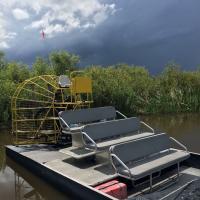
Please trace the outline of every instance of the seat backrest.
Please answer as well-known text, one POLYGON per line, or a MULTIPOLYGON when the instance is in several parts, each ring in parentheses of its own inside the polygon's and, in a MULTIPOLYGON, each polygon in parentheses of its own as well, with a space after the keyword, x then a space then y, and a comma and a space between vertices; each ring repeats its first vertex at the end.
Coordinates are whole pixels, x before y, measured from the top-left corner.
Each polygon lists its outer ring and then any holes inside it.
POLYGON ((94 108, 82 109, 74 110, 62 111, 59 113, 59 117, 61 117, 68 125, 73 124, 77 124, 82 123, 84 124, 93 122, 97 121, 113 119, 116 117, 116 111, 114 107, 110 106, 105 106, 107 107, 100 107, 94 108))
POLYGON ((60 77, 59 75, 59 83, 60 87, 70 87, 71 86, 71 82, 69 78, 67 78, 69 77, 65 75, 61 75, 60 77))
POLYGON ((130 118, 128 118, 117 120, 108 121, 104 122, 89 124, 84 127, 82 131, 84 132, 95 141, 96 140, 108 138, 115 136, 117 136, 129 133, 133 133, 139 130, 140 126, 140 122, 138 118, 134 117, 130 118))
POLYGON ((111 151, 116 155, 125 163, 131 161, 138 160, 150 155, 155 154, 153 153, 158 153, 162 151, 170 148, 170 143, 169 136, 164 133, 156 135, 152 136, 151 136, 133 141, 113 146, 111 151))

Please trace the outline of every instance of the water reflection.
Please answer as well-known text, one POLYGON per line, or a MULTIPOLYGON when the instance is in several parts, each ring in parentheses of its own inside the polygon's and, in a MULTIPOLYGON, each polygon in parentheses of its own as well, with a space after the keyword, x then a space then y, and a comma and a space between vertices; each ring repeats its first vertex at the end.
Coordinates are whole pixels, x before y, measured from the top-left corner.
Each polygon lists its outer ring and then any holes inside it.
POLYGON ((196 152, 200 153, 200 148, 199 144, 200 138, 200 113, 195 113, 197 114, 182 114, 170 115, 172 114, 164 115, 145 116, 141 116, 141 119, 146 122, 150 124, 157 132, 163 132, 167 133, 173 137, 174 137, 186 145, 190 151, 196 152))
MULTIPOLYGON (((37 200, 52 200, 57 199, 62 200, 70 199, 69 196, 59 192, 54 188, 36 176, 26 169, 14 162, 10 159, 5 159, 5 152, 4 145, 11 143, 11 138, 8 132, 10 131, 6 130, 0 132, 0 199, 5 200, 20 200, 24 199, 37 200)), ((144 121, 151 125, 158 132, 165 132, 169 134, 184 143, 188 148, 191 151, 200 153, 200 147, 199 143, 200 139, 200 114, 180 114, 178 115, 167 115, 141 116, 140 118, 144 121)))
POLYGON ((15 162, 11 159, 7 158, 6 160, 7 166, 14 170, 14 185, 15 189, 14 190, 15 196, 15 200, 29 199, 32 200, 55 200, 53 199, 65 200, 69 199, 66 195, 56 190, 51 186, 41 179, 39 178, 23 167, 15 162))
POLYGON ((4 145, 11 144, 11 137, 9 133, 10 131, 3 129, 5 130, 0 130, 0 172, 4 170, 6 166, 6 162, 5 151, 4 145))
POLYGON ((22 200, 26 199, 29 200, 53 200, 57 199, 62 200, 66 200, 70 198, 69 195, 61 193, 41 179, 33 174, 22 166, 18 164, 11 159, 5 156, 5 152, 4 145, 9 144, 11 144, 11 138, 9 134, 7 133, 10 131, 1 131, 0 136, 0 199, 5 200, 22 200))
POLYGON ((45 199, 39 194, 40 193, 31 187, 33 186, 31 186, 22 178, 21 178, 16 172, 14 176, 15 180, 15 184, 14 182, 15 190, 15 198, 16 200, 27 199, 31 199, 40 200, 45 199))

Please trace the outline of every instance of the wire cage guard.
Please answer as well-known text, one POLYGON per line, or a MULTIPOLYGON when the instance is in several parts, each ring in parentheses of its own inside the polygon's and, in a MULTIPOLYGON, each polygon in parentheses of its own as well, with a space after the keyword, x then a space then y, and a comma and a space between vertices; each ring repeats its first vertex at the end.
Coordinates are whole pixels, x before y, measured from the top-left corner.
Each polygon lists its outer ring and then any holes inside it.
POLYGON ((12 127, 13 143, 16 144, 48 143, 57 143, 59 136, 61 132, 60 126, 58 120, 58 112, 65 110, 71 109, 73 110, 77 109, 90 107, 93 102, 92 93, 92 83, 91 79, 83 75, 75 76, 76 74, 74 71, 72 75, 72 72, 69 79, 66 75, 66 78, 53 75, 47 75, 37 76, 24 81, 17 88, 13 96, 11 101, 12 119, 12 127), (64 82, 68 81, 66 85, 59 82, 63 80, 64 82))

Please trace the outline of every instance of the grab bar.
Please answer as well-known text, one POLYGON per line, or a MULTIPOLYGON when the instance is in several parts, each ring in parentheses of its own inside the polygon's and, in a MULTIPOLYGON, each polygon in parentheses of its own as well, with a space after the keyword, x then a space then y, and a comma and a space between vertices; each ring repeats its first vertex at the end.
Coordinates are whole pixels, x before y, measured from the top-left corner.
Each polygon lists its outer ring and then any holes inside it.
POLYGON ((139 122, 148 128, 154 133, 155 133, 154 129, 144 122, 142 121, 139 122))

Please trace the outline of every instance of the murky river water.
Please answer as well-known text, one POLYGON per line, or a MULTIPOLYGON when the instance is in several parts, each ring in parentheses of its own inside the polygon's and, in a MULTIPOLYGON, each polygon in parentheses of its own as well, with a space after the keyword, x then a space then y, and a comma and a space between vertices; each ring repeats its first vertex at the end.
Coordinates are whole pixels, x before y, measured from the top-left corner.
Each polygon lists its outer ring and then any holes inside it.
MULTIPOLYGON (((0 200, 23 200, 21 199, 39 200, 43 199, 47 200, 56 199, 60 200, 65 199, 65 200, 70 199, 68 196, 63 194, 59 192, 42 180, 11 160, 6 158, 4 149, 4 145, 11 143, 11 138, 8 130, 1 130, 0 135, 0 200)), ((200 114, 181 114, 177 115, 147 116, 142 116, 141 119, 149 124, 158 132, 165 132, 169 134, 177 139, 186 145, 190 151, 196 152, 200 153, 200 114)))

